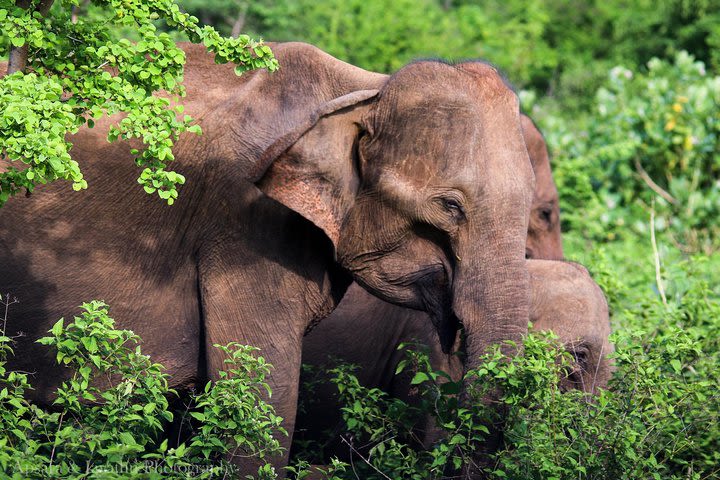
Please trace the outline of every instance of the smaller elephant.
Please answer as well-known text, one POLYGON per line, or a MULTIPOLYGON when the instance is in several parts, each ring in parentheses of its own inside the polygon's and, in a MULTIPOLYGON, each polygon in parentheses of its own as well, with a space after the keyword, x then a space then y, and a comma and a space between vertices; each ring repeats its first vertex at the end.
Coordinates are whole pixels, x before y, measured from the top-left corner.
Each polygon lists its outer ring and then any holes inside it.
POLYGON ((615 350, 609 340, 610 328, 608 305, 601 289, 594 281, 585 267, 577 263, 536 260, 527 262, 531 280, 531 308, 530 319, 534 331, 553 331, 558 335, 560 341, 574 358, 574 368, 560 384, 565 390, 576 389, 595 394, 598 388, 606 388, 613 371, 612 363, 607 356, 615 350))
MULTIPOLYGON (((447 355, 441 351, 436 337, 423 313, 386 304, 375 303, 384 307, 381 311, 364 310, 365 316, 359 316, 341 305, 331 318, 322 323, 304 339, 303 363, 322 369, 330 368, 338 363, 358 364, 356 375, 363 386, 381 388, 394 397, 411 401, 409 378, 404 375, 395 376, 396 367, 405 354, 397 349, 401 343, 412 342, 429 345, 432 365, 447 372, 455 380, 459 380, 463 372, 463 365, 458 355, 447 355), (394 322, 385 322, 379 316, 386 314, 386 308, 396 308, 400 311, 393 314, 394 322)), ((530 274, 531 296, 530 318, 534 331, 553 330, 558 336, 560 341, 575 359, 574 367, 561 382, 562 390, 577 389, 590 393, 606 387, 613 369, 607 356, 614 349, 608 338, 610 331, 608 307, 603 293, 583 266, 571 262, 543 260, 527 260, 527 266, 530 274)), ((347 450, 335 443, 337 436, 326 432, 337 432, 342 426, 340 407, 337 403, 335 387, 327 382, 322 382, 314 388, 312 400, 301 388, 302 411, 298 411, 298 421, 295 433, 297 439, 321 441, 329 448, 324 448, 325 454, 338 455, 347 450)), ((420 435, 424 444, 430 444, 438 435, 430 426, 427 433, 420 435)))

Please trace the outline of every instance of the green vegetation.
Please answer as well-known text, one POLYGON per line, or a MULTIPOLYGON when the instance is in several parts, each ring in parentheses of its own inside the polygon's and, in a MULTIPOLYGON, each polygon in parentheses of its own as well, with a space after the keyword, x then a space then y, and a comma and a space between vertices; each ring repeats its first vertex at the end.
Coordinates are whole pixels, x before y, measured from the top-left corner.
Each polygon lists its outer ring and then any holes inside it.
MULTIPOLYGON (((280 448, 273 431, 284 433, 279 425, 281 420, 261 397, 268 388, 265 380, 271 367, 256 355, 257 348, 238 345, 218 346, 226 355, 227 371, 220 372, 220 378, 191 399, 191 406, 180 414, 182 423, 191 425, 189 439, 171 447, 162 430, 175 418, 167 400, 176 393, 170 389, 162 367, 140 352, 139 338, 130 331, 116 330, 107 306, 99 301, 81 306, 85 311, 66 326, 61 318, 40 342, 55 350, 57 363, 67 367, 68 378, 57 390, 54 405, 58 411, 48 412, 29 402, 23 395, 31 387, 27 374, 5 371, 6 355, 12 354, 11 341, 0 331, 0 388, 0 464, 5 478, 30 479, 65 478, 215 478, 234 471, 229 459, 236 455, 266 457, 278 452, 280 448)), ((272 466, 264 464, 258 472, 258 478, 274 478, 272 466)))
MULTIPOLYGON (((686 49, 713 70, 720 66, 720 3, 716 0, 645 0, 630 2, 623 0, 484 0, 403 0, 392 2, 381 0, 265 0, 253 2, 237 2, 234 10, 226 10, 227 19, 220 23, 230 24, 243 13, 245 30, 259 33, 267 39, 276 41, 299 40, 311 43, 346 61, 370 70, 389 72, 415 58, 431 56, 458 59, 483 57, 499 66, 518 87, 535 90, 540 96, 551 95, 565 107, 585 108, 611 68, 620 64, 632 69, 643 65, 652 57, 667 59, 686 49)), ((181 4, 201 18, 208 12, 220 12, 213 4, 225 6, 232 2, 205 2, 185 1, 181 4)))
MULTIPOLYGON (((504 447, 494 455, 487 474, 494 479, 637 479, 642 478, 687 479, 719 478, 720 472, 720 403, 718 397, 720 347, 716 333, 720 327, 720 302, 703 278, 704 260, 680 263, 675 271, 667 304, 660 298, 647 298, 615 315, 616 372, 608 390, 591 399, 580 391, 561 392, 558 385, 573 361, 549 334, 530 334, 523 340, 524 353, 505 362, 499 348, 488 354, 483 366, 466 374, 472 381, 467 404, 461 407, 453 395, 460 390, 460 383, 447 382, 447 375, 432 370, 426 352, 409 350, 407 364, 414 374, 411 383, 417 386, 421 400, 411 406, 377 389, 369 389, 359 385, 349 366, 341 366, 330 372, 343 407, 344 429, 327 438, 329 444, 342 438, 356 449, 354 468, 361 478, 440 479, 443 475, 454 474, 487 434, 486 424, 477 420, 496 417, 497 409, 484 406, 482 400, 489 391, 503 391, 500 401, 507 412, 504 447), (434 416, 446 437, 428 450, 419 449, 414 434, 426 415, 434 416)), ((301 453, 312 461, 320 461, 324 445, 305 445, 301 453)), ((603 287, 616 294, 618 286, 605 283, 603 287)), ((609 265, 598 259, 594 267, 601 270, 609 265)), ((599 277, 610 280, 606 270, 599 277)), ((340 478, 357 478, 350 474, 340 478)))

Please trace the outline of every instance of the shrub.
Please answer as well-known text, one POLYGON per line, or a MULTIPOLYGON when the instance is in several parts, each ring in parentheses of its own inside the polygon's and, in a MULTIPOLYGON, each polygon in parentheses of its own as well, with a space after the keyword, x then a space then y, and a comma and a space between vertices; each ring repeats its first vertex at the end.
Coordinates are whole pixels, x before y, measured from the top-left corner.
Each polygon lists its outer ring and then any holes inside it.
POLYGON ((658 216, 656 226, 658 232, 667 232, 671 241, 686 252, 704 251, 710 253, 719 247, 720 233, 716 220, 720 214, 720 162, 720 78, 707 75, 704 65, 685 52, 679 52, 673 62, 652 59, 647 65, 647 73, 622 67, 613 68, 605 85, 596 94, 594 115, 569 122, 561 117, 547 118, 548 140, 555 154, 554 168, 563 205, 564 227, 582 231, 587 238, 597 241, 607 241, 627 233, 628 226, 638 233, 647 233, 648 212, 654 201, 658 216))
MULTIPOLYGON (((203 392, 195 396, 189 413, 198 423, 190 439, 171 449, 162 431, 173 418, 167 398, 173 394, 162 367, 141 353, 138 337, 128 330, 116 330, 105 303, 94 301, 82 306, 83 313, 66 326, 61 318, 40 342, 55 349, 57 361, 73 370, 71 376, 56 392, 55 411, 44 411, 24 398, 24 393, 31 388, 26 374, 5 371, 6 356, 12 353, 11 339, 0 335, 0 429, 4 434, 0 441, 0 466, 12 478, 208 478, 234 472, 228 459, 235 455, 255 456, 261 459, 281 452, 275 433, 285 433, 280 427, 281 419, 262 398, 265 393, 271 394, 265 379, 271 367, 257 353, 257 348, 235 344, 218 346, 226 355, 227 372, 221 372, 218 381, 207 384, 203 392)), ((273 469, 268 463, 259 469, 257 478, 276 478, 273 469)))
MULTIPOLYGON (((355 474, 340 477, 434 479, 458 470, 459 465, 470 458, 486 437, 488 421, 496 421, 495 413, 482 402, 489 392, 503 392, 499 400, 505 413, 504 446, 494 454, 486 475, 496 479, 696 479, 717 478, 720 461, 720 403, 716 386, 720 383, 720 301, 705 279, 706 259, 678 263, 667 286, 667 302, 643 292, 612 297, 615 308, 614 359, 616 370, 609 389, 592 398, 580 391, 561 392, 558 384, 572 361, 552 335, 531 333, 523 339, 523 353, 506 359, 497 347, 485 357, 478 368, 466 374, 471 386, 466 393, 467 402, 461 407, 456 396, 461 384, 447 381, 447 375, 432 369, 426 353, 412 348, 399 370, 406 368, 413 372, 412 384, 418 388, 421 400, 410 405, 379 390, 361 386, 347 365, 330 371, 338 389, 345 426, 341 436, 364 461, 354 461, 355 474), (428 450, 419 449, 415 434, 425 415, 432 416, 446 436, 428 450)), ((596 278, 617 291, 621 284, 607 271, 596 278)), ((594 257, 601 264, 608 260, 603 253, 594 257)))

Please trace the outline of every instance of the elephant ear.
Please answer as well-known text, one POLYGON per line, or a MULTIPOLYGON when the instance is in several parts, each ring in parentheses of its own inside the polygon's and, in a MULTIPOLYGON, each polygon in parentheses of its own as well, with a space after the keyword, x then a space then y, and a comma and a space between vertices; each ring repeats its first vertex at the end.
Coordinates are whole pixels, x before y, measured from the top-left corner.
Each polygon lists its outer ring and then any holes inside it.
POLYGON ((278 139, 266 149, 256 167, 256 171, 250 178, 264 193, 302 215, 324 231, 336 248, 340 237, 340 228, 346 214, 352 206, 359 184, 359 174, 355 157, 357 140, 362 129, 361 120, 371 107, 379 90, 360 90, 334 99, 319 107, 303 124, 296 127, 278 139))

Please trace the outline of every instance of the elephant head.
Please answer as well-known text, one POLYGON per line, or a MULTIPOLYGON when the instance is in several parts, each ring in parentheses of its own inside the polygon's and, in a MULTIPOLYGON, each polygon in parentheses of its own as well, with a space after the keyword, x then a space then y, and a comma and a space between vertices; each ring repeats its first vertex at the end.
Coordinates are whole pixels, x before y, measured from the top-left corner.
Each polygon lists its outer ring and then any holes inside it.
POLYGON ((452 65, 435 61, 412 62, 373 88, 350 91, 319 106, 305 123, 286 133, 266 150, 258 167, 262 174, 255 181, 261 190, 303 215, 328 234, 338 260, 366 290, 389 302, 428 312, 438 331, 444 352, 451 348, 459 322, 463 324, 468 337, 468 357, 476 360, 489 344, 519 339, 528 328, 528 277, 524 255, 529 210, 533 198, 534 178, 521 128, 517 97, 494 68, 481 62, 452 65))
POLYGON ((612 366, 608 356, 614 349, 608 338, 610 331, 608 307, 602 291, 584 267, 576 263, 534 260, 527 262, 531 280, 531 305, 530 318, 534 330, 551 330, 556 333, 567 351, 573 356, 572 369, 561 382, 563 390, 576 389, 595 394, 597 388, 606 387, 612 373, 612 366))
POLYGON ((525 115, 521 115, 521 124, 530 160, 536 179, 536 183, 533 202, 530 214, 526 250, 526 258, 535 259, 559 260, 563 258, 562 242, 560 224, 560 213, 558 192, 552 176, 547 146, 541 133, 530 118, 525 115))

